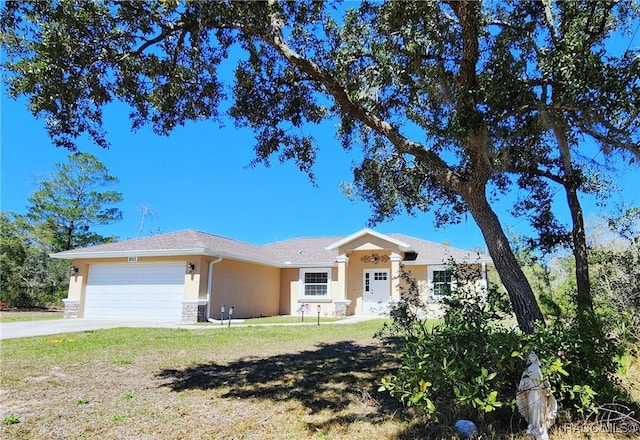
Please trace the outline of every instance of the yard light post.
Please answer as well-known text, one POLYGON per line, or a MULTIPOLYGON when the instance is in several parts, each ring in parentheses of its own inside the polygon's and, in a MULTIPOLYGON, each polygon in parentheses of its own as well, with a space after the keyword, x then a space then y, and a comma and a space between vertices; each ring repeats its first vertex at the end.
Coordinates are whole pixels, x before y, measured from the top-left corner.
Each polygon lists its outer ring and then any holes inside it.
POLYGON ((223 325, 225 309, 225 304, 222 304, 221 307, 220 311, 221 313, 221 325, 223 325))
POLYGON ((317 323, 319 327, 320 324, 320 320, 321 306, 319 305, 317 305, 317 323))
POLYGON ((230 327, 232 316, 234 312, 234 306, 230 306, 229 308, 228 317, 229 315, 228 323, 228 327, 230 327))

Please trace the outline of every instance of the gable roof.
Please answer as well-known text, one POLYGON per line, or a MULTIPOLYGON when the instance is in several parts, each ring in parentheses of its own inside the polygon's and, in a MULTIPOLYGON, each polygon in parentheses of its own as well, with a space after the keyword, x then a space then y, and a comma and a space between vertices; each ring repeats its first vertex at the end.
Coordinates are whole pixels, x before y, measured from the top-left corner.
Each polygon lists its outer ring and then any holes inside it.
POLYGON ((390 235, 382 234, 368 228, 365 228, 340 240, 329 245, 326 249, 329 250, 333 250, 337 249, 342 246, 358 239, 366 235, 371 235, 378 238, 389 242, 396 245, 403 250, 409 250, 410 245, 401 241, 395 239, 390 235))
POLYGON ((339 247, 368 234, 387 241, 398 246, 407 253, 411 252, 416 254, 416 258, 406 264, 440 264, 451 258, 457 261, 482 262, 492 262, 489 256, 451 247, 402 234, 382 234, 370 229, 364 229, 348 236, 311 237, 290 239, 263 245, 257 245, 194 230, 186 230, 82 248, 52 254, 51 257, 63 259, 102 258, 137 256, 172 256, 203 255, 221 257, 279 267, 290 267, 316 265, 321 266, 335 265, 339 247))
POLYGON ((68 259, 85 258, 104 258, 124 256, 166 256, 205 255, 218 256, 272 265, 276 265, 280 262, 276 257, 263 247, 211 234, 193 230, 183 230, 169 233, 82 248, 65 251, 50 255, 54 258, 68 259))

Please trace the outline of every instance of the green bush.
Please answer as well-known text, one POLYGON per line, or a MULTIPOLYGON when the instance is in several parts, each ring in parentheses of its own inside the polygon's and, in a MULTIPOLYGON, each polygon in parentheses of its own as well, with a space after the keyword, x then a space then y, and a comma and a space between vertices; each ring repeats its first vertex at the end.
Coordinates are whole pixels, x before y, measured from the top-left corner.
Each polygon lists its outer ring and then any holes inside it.
POLYGON ((391 312, 391 323, 384 328, 380 335, 397 344, 400 366, 394 374, 383 379, 380 390, 388 392, 406 405, 420 408, 431 418, 449 424, 457 418, 467 418, 496 426, 506 427, 513 424, 516 391, 522 372, 526 368, 525 357, 531 351, 537 352, 553 392, 567 418, 580 417, 593 410, 598 402, 608 402, 622 393, 615 380, 620 343, 615 339, 604 337, 597 326, 588 331, 574 319, 556 320, 547 325, 540 325, 536 333, 528 335, 505 323, 512 322, 508 297, 494 286, 485 291, 477 289, 474 282, 480 274, 471 266, 451 265, 458 286, 444 302, 445 312, 442 322, 430 329, 420 315, 419 295, 415 283, 405 283, 408 287, 403 294, 403 300, 394 306, 391 312))

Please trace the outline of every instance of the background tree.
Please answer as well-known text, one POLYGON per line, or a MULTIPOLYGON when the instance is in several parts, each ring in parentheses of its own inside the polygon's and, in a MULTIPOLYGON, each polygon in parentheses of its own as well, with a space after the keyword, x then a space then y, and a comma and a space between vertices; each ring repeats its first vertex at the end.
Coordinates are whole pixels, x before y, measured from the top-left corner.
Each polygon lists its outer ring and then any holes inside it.
POLYGON ((59 305, 60 299, 66 295, 68 286, 69 261, 55 260, 49 258, 50 247, 35 238, 40 234, 34 233, 34 228, 25 217, 15 213, 1 213, 0 218, 0 268, 2 275, 2 283, 0 283, 0 299, 11 307, 26 308, 59 305))
MULTIPOLYGON (((537 84, 538 93, 529 95, 519 111, 529 112, 532 108, 540 115, 539 122, 547 137, 547 146, 539 145, 534 148, 519 148, 510 155, 508 170, 520 173, 520 181, 528 187, 533 196, 522 204, 532 213, 534 226, 541 232, 536 245, 549 250, 560 244, 568 245, 573 251, 577 297, 577 306, 581 314, 593 315, 593 302, 590 283, 586 233, 579 192, 589 192, 603 183, 596 181, 606 174, 607 163, 615 154, 627 159, 630 166, 640 158, 640 145, 638 135, 638 99, 640 88, 637 72, 637 60, 632 52, 620 50, 623 54, 617 58, 604 57, 607 42, 627 14, 624 7, 618 10, 613 2, 539 2, 536 7, 545 13, 521 15, 520 20, 528 20, 531 16, 539 22, 535 32, 522 40, 520 60, 534 60, 539 69, 532 71, 527 80, 537 84), (551 188, 540 179, 545 179, 564 191, 571 216, 571 226, 568 231, 556 220, 551 207, 551 188), (596 152, 587 150, 585 138, 589 138, 600 147, 596 152), (590 157, 602 152, 606 162, 598 163, 590 157), (619 102, 611 102, 611 96, 616 96, 619 102)), ((509 21, 500 24, 508 28, 525 29, 527 23, 509 21)))
MULTIPOLYGON (((273 155, 293 160, 310 175, 318 146, 304 128, 331 117, 339 121, 338 137, 347 149, 359 144, 365 155, 354 171, 355 190, 374 207, 373 222, 407 211, 434 209, 439 223, 456 222, 468 210, 481 229, 489 251, 509 295, 521 329, 531 332, 542 316, 532 290, 517 263, 497 215, 490 205, 490 195, 511 189, 512 156, 520 149, 540 153, 527 156, 535 161, 545 157, 549 126, 543 124, 539 97, 546 88, 547 65, 539 61, 554 60, 562 70, 562 59, 576 53, 563 45, 543 47, 551 53, 538 59, 530 57, 530 42, 546 38, 548 11, 573 36, 582 31, 583 16, 559 6, 549 9, 548 2, 509 2, 492 9, 479 2, 362 2, 349 9, 329 3, 181 2, 153 0, 129 3, 11 2, 5 5, 2 18, 2 42, 8 56, 5 66, 11 73, 8 90, 12 96, 28 95, 32 113, 47 115, 49 133, 57 145, 74 148, 74 139, 86 133, 102 146, 108 145, 101 126, 103 106, 114 99, 130 103, 133 128, 150 124, 157 133, 166 135, 187 120, 232 118, 256 131, 256 162, 267 162, 273 155), (227 89, 220 71, 226 70, 234 59, 235 82, 227 89), (231 107, 225 108, 229 92, 233 97, 231 107)), ((597 113, 616 115, 608 121, 585 120, 575 129, 593 137, 616 136, 622 128, 634 129, 638 115, 622 97, 631 96, 628 89, 609 89, 603 93, 597 113)), ((638 70, 629 69, 628 56, 616 57, 603 50, 604 41, 617 27, 630 25, 629 1, 615 2, 597 41, 601 76, 621 79, 615 84, 637 83, 638 70)), ((573 95, 577 104, 593 103, 585 98, 595 91, 578 82, 573 95)), ((552 79, 571 80, 576 73, 570 69, 566 77, 552 79)), ((589 2, 576 2, 577 7, 587 7, 589 2)))
POLYGON ((21 272, 25 266, 25 262, 27 258, 27 252, 24 241, 20 233, 19 228, 13 219, 14 215, 2 213, 0 215, 0 272, 2 275, 2 283, 0 283, 0 296, 1 300, 8 304, 14 304, 21 301, 14 301, 14 298, 18 292, 22 292, 26 291, 26 283, 24 277, 21 276, 21 272))
POLYGON ((28 307, 57 305, 67 292, 70 262, 50 258, 49 254, 79 247, 108 242, 112 240, 95 232, 93 228, 120 220, 122 215, 118 208, 111 206, 121 201, 121 194, 104 188, 118 182, 117 178, 109 175, 106 168, 92 155, 85 153, 69 154, 68 163, 58 163, 54 165, 55 170, 48 179, 41 182, 30 198, 26 216, 13 213, 2 213, 0 217, 2 286, 1 293, 2 300, 15 307, 28 307))
POLYGON ((38 189, 30 196, 27 218, 39 227, 35 230, 42 242, 49 244, 49 252, 58 252, 111 241, 112 237, 104 237, 93 231, 95 226, 105 225, 121 220, 122 214, 118 208, 111 206, 122 201, 121 193, 104 189, 107 187, 116 184, 119 179, 108 174, 106 167, 93 156, 87 153, 75 153, 68 156, 68 163, 55 163, 55 171, 48 180, 41 181, 38 189))
POLYGON ((635 349, 636 357, 639 351, 637 345, 640 340, 640 208, 626 208, 606 220, 606 225, 598 225, 599 229, 612 232, 597 239, 593 239, 590 248, 590 264, 594 291, 598 293, 594 297, 595 302, 611 324, 617 325, 616 332, 622 337, 627 334, 629 340, 634 341, 636 345, 635 349))

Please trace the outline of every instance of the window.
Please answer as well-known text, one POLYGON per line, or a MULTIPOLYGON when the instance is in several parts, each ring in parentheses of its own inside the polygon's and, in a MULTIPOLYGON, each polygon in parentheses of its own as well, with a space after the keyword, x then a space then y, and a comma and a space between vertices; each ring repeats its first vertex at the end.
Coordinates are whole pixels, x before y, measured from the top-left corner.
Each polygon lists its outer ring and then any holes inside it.
POLYGON ((301 288, 300 295, 302 298, 313 299, 326 298, 330 297, 330 293, 331 269, 301 269, 300 276, 300 282, 301 288))
POLYGON ((436 300, 440 299, 444 296, 450 295, 452 290, 455 286, 455 281, 453 278, 453 271, 443 266, 438 266, 436 267, 429 268, 429 274, 430 296, 431 298, 436 300))
POLYGON ((375 272, 374 275, 374 280, 379 281, 386 281, 387 279, 387 273, 385 272, 375 272))
MULTIPOLYGON (((385 270, 385 272, 373 272, 373 280, 376 281, 386 281, 388 278, 388 274, 385 270)), ((365 279, 364 288, 365 292, 370 292, 370 288, 371 272, 367 271, 364 273, 365 279)))

